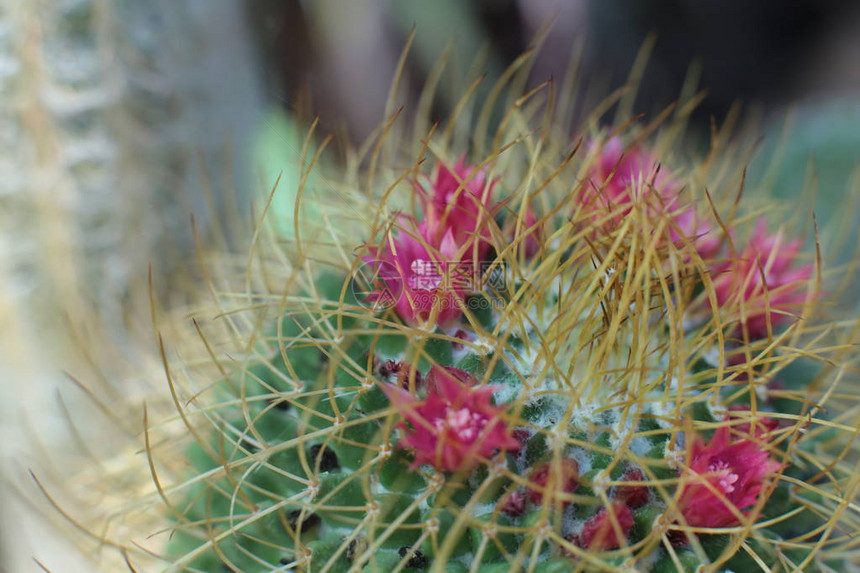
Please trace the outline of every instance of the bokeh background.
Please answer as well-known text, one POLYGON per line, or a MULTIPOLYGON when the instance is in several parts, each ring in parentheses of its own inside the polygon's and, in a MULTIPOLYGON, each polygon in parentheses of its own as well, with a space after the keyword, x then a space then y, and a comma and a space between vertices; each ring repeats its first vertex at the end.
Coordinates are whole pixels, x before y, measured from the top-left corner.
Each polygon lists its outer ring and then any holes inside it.
MULTIPOLYGON (((542 36, 529 82, 562 81, 576 61, 578 98, 571 127, 600 98, 629 82, 637 57, 644 61, 634 110, 652 117, 683 94, 702 89, 707 95, 691 117, 690 142, 706 141, 710 125, 735 115, 753 123, 761 136, 760 150, 749 167, 750 183, 757 191, 792 198, 814 207, 821 227, 856 225, 858 217, 850 203, 860 155, 860 4, 847 0, 0 0, 0 362, 2 471, 0 562, 6 571, 94 571, 94 558, 78 554, 50 524, 52 511, 35 503, 27 469, 63 476, 61 451, 73 440, 65 420, 80 398, 65 371, 133 396, 140 388, 114 382, 129 373, 148 375, 155 344, 147 317, 150 294, 165 305, 180 304, 190 284, 182 270, 195 253, 195 238, 207 245, 226 246, 234 242, 251 213, 250 201, 263 197, 280 174, 285 190, 299 178, 298 153, 311 118, 320 117, 319 133, 333 135, 340 150, 359 144, 380 124, 399 55, 412 30, 416 34, 397 101, 413 109, 436 62, 446 53, 463 78, 487 74, 481 90, 542 36)), ((467 85, 443 81, 431 115, 444 119, 467 85)), ((856 256, 851 238, 844 249, 825 253, 836 265, 856 256)), ((283 218, 290 218, 288 192, 280 197, 283 218)))

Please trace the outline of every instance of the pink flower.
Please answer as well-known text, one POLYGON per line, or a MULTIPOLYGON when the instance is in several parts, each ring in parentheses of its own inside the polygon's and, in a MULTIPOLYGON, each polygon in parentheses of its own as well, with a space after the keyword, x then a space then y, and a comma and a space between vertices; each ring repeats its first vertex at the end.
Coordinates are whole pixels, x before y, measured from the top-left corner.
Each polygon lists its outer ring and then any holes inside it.
POLYGON ((603 508, 593 517, 584 524, 581 534, 581 542, 587 549, 602 550, 616 549, 622 546, 634 524, 632 510, 621 502, 613 502, 609 508, 603 508), (619 538, 619 532, 624 536, 619 538))
POLYGON ((483 259, 490 247, 489 223, 493 218, 492 194, 494 183, 487 180, 486 170, 466 165, 462 156, 452 168, 440 163, 429 191, 418 185, 425 214, 425 223, 428 236, 437 240, 449 231, 457 245, 464 246, 463 260, 472 260, 475 242, 478 239, 477 256, 478 260, 483 259))
POLYGON ((674 226, 669 227, 669 235, 672 242, 680 248, 687 244, 691 244, 700 258, 707 262, 717 256, 722 248, 723 242, 716 224, 707 221, 697 214, 695 208, 689 207, 678 211, 673 214, 673 220, 674 226))
POLYGON ((401 412, 405 420, 397 425, 405 432, 398 445, 402 448, 412 450, 415 456, 413 468, 427 463, 440 470, 451 471, 469 470, 492 455, 497 450, 517 450, 522 445, 511 436, 505 421, 500 417, 501 409, 492 404, 491 397, 495 387, 491 386, 475 387, 473 376, 465 384, 460 378, 461 371, 452 372, 445 368, 433 365, 428 376, 428 392, 424 401, 416 398, 403 389, 393 385, 382 385, 383 389, 394 407, 401 412))
POLYGON ((768 451, 763 449, 756 442, 745 439, 730 442, 730 428, 722 425, 707 444, 698 438, 693 445, 689 463, 689 472, 681 486, 681 492, 678 499, 678 506, 686 524, 693 527, 718 528, 739 525, 742 512, 757 503, 766 479, 775 474, 781 467, 779 463, 771 459, 768 451))
POLYGON ((624 148, 620 138, 616 136, 609 139, 600 149, 599 154, 588 175, 588 180, 580 198, 593 223, 607 231, 619 226, 637 203, 643 204, 647 215, 655 220, 665 216, 669 217, 665 232, 672 243, 680 248, 689 243, 703 260, 712 259, 720 252, 723 242, 717 225, 699 215, 694 207, 684 204, 678 183, 671 171, 660 165, 656 155, 640 147, 624 148))
POLYGON ((611 213, 613 214, 605 224, 608 230, 619 226, 624 217, 631 212, 635 203, 654 191, 665 197, 661 200, 670 207, 675 203, 675 185, 670 174, 660 166, 655 156, 640 148, 633 147, 625 150, 620 138, 616 136, 609 139, 600 149, 599 154, 587 177, 586 183, 579 198, 587 212, 591 213, 591 220, 595 223, 611 213))
POLYGON ((773 327, 792 323, 797 317, 790 312, 797 312, 805 301, 808 282, 815 268, 812 264, 796 265, 801 246, 801 240, 785 241, 781 233, 768 234, 765 220, 759 219, 754 233, 746 247, 738 253, 736 259, 716 266, 712 271, 713 282, 717 301, 720 306, 743 307, 741 318, 752 338, 766 337, 768 320, 773 327))
MULTIPOLYGON (((533 470, 529 477, 529 499, 535 504, 540 504, 547 500, 551 502, 555 492, 571 493, 577 488, 579 479, 579 464, 569 457, 544 463, 533 470)), ((570 500, 563 500, 564 507, 570 504, 570 500)))
POLYGON ((492 184, 487 181, 485 171, 467 166, 462 158, 451 169, 440 164, 429 192, 418 184, 417 188, 426 218, 421 222, 403 215, 398 221, 398 228, 390 233, 383 245, 369 248, 371 254, 363 259, 374 268, 376 283, 367 301, 393 307, 403 320, 412 324, 426 322, 435 316, 435 323, 443 327, 451 324, 461 316, 463 299, 472 286, 468 276, 475 271, 472 261, 482 259, 490 248, 488 222, 492 219, 491 206, 492 184))
POLYGON ((459 274, 463 272, 457 260, 459 248, 450 230, 443 235, 438 242, 434 242, 408 219, 404 217, 400 228, 390 232, 384 245, 370 248, 370 255, 363 260, 373 266, 376 276, 373 292, 367 297, 367 301, 380 303, 387 307, 393 306, 399 316, 408 323, 415 324, 428 321, 435 314, 435 323, 444 326, 456 321, 462 314, 461 306, 467 290, 467 282, 459 274))

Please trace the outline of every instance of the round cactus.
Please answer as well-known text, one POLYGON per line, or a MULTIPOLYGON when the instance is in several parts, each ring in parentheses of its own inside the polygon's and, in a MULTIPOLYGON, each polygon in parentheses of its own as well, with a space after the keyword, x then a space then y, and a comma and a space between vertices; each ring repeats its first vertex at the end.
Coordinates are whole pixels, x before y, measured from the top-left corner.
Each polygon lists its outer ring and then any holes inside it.
POLYGON ((294 238, 271 237, 261 225, 238 272, 235 257, 205 267, 216 304, 192 313, 204 354, 168 362, 171 393, 183 426, 147 428, 147 449, 159 495, 172 523, 160 554, 171 571, 212 572, 496 572, 641 571, 843 571, 853 565, 853 499, 858 483, 849 464, 856 396, 847 384, 851 356, 844 325, 822 323, 818 300, 822 275, 818 258, 801 250, 805 239, 788 231, 774 212, 765 217, 735 200, 743 182, 742 150, 729 149, 718 131, 713 153, 700 163, 669 152, 677 126, 634 128, 611 134, 596 129, 572 139, 556 130, 551 109, 541 118, 535 92, 515 102, 492 137, 452 151, 450 133, 434 132, 413 146, 388 124, 358 169, 319 178, 326 188, 299 189, 294 238), (184 456, 166 456, 171 444, 181 444, 184 456), (314 202, 312 221, 301 216, 307 202, 314 202))

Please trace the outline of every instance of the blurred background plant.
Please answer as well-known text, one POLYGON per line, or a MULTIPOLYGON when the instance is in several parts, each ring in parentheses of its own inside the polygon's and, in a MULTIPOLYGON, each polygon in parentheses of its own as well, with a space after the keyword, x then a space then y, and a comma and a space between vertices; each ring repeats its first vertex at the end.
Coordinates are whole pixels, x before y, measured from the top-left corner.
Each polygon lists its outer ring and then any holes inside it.
MULTIPOLYGON (((122 371, 146 372, 153 367, 151 329, 134 330, 149 307, 148 271, 151 265, 158 296, 168 305, 182 299, 188 277, 181 270, 194 251, 191 211, 202 243, 230 243, 230 221, 247 217, 249 198, 264 196, 280 175, 283 189, 295 189, 302 172, 298 159, 310 118, 321 117, 318 133, 334 133, 342 162, 380 124, 398 57, 413 27, 416 31, 411 56, 397 94, 400 104, 418 106, 422 86, 438 80, 440 93, 428 117, 448 117, 467 87, 451 78, 488 76, 475 89, 483 90, 540 35, 544 37, 529 78, 532 85, 571 78, 579 96, 570 114, 573 124, 613 90, 635 83, 637 96, 621 102, 649 116, 703 88, 707 93, 690 117, 691 140, 707 140, 711 118, 755 121, 765 138, 749 169, 749 188, 785 197, 800 197, 819 214, 825 257, 855 255, 856 208, 842 208, 852 197, 860 151, 860 80, 854 56, 860 48, 860 9, 850 0, 787 0, 700 2, 673 0, 330 0, 309 1, 249 0, 2 0, 0 9, 0 312, 3 385, 3 456, 13 481, 34 463, 24 427, 38 425, 40 438, 56 451, 70 440, 55 392, 71 385, 57 373, 64 369, 85 373, 89 363, 115 365, 117 372, 103 372, 105 391, 136 392, 110 382, 122 371), (435 76, 435 63, 449 57, 462 74, 435 76), (80 348, 111 357, 82 359, 80 348)), ((69 571, 68 554, 52 555, 37 524, 28 527, 31 512, 12 500, 20 489, 12 487, 4 506, 4 552, 10 571, 39 570, 30 557, 69 571)), ((288 235, 293 211, 290 193, 279 193, 270 211, 288 235)))
MULTIPOLYGON (((140 366, 133 314, 148 307, 146 277, 150 264, 156 277, 172 276, 193 249, 190 213, 195 212, 201 232, 227 226, 214 223, 226 204, 245 204, 231 197, 235 190, 247 192, 251 161, 248 151, 264 104, 261 77, 243 3, 235 0, 194 1, 4 0, 0 5, 0 298, 2 401, 4 473, 17 485, 28 481, 25 471, 38 458, 32 433, 51 451, 65 451, 74 439, 63 421, 67 408, 58 401, 57 389, 69 387, 61 369, 76 370, 90 360, 105 367, 105 383, 93 391, 134 394, 133 387, 112 384, 113 377, 140 366)), ((62 555, 63 570, 73 571, 72 548, 53 551, 43 523, 18 502, 14 485, 3 499, 3 543, 10 572, 33 570, 35 554, 62 555)), ((77 412, 74 400, 67 412, 77 412)))

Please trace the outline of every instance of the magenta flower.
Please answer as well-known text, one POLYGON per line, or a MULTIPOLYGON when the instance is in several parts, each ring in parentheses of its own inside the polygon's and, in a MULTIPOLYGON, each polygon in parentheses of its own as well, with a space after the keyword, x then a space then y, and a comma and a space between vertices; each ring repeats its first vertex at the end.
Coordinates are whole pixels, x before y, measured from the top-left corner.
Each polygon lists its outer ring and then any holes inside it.
POLYGON ((631 509, 621 502, 613 502, 609 508, 603 508, 593 517, 585 522, 580 536, 582 544, 585 548, 597 550, 605 550, 616 549, 622 546, 634 524, 634 518, 631 509), (619 531, 624 536, 619 538, 619 531))
POLYGON ((691 244, 700 258, 707 262, 717 256, 722 249, 723 241, 716 224, 707 221, 696 212, 695 208, 690 207, 673 212, 674 226, 669 227, 669 235, 672 242, 680 248, 687 244, 691 244))
POLYGON ((472 261, 476 239, 478 260, 485 258, 490 246, 489 222, 493 219, 492 194, 494 183, 487 180, 486 170, 466 165, 465 160, 462 156, 452 168, 439 164, 435 178, 431 183, 429 192, 419 185, 420 196, 425 213, 425 225, 428 236, 439 241, 445 233, 450 232, 457 246, 465 246, 462 259, 472 261))
POLYGON ((465 383, 460 379, 462 371, 450 372, 446 368, 434 365, 427 377, 428 391, 425 400, 420 400, 401 388, 390 384, 382 386, 392 404, 406 419, 397 425, 404 433, 398 447, 414 451, 413 468, 425 464, 431 465, 437 469, 454 472, 468 470, 490 457, 497 450, 516 450, 523 446, 512 437, 505 421, 500 416, 502 410, 491 403, 491 396, 496 387, 490 386, 474 387, 474 376, 465 383))
POLYGON ((398 228, 390 233, 384 245, 370 248, 370 255, 363 259, 374 269, 374 288, 366 300, 387 307, 394 307, 398 315, 407 323, 416 324, 429 321, 435 315, 435 324, 446 327, 461 317, 464 296, 474 287, 470 276, 475 272, 473 261, 483 259, 490 247, 490 236, 487 224, 492 218, 491 208, 492 183, 488 182, 484 171, 466 165, 462 157, 452 169, 440 164, 429 192, 417 184, 417 189, 425 214, 425 220, 421 221, 405 216, 400 217, 398 228))
POLYGON ((671 171, 660 165, 657 156, 643 148, 634 146, 624 149, 621 139, 616 136, 609 139, 600 149, 599 154, 588 175, 587 182, 580 198, 593 223, 608 231, 620 225, 624 217, 629 214, 637 203, 643 204, 648 216, 656 220, 665 216, 669 217, 666 229, 668 240, 678 247, 690 243, 703 260, 713 259, 721 250, 723 242, 717 225, 698 214, 695 208, 684 204, 680 191, 680 185, 671 171))
POLYGON ((745 439, 730 441, 730 430, 728 426, 721 426, 706 445, 702 439, 696 440, 692 447, 688 470, 690 475, 685 476, 678 499, 678 507, 686 524, 693 527, 718 528, 740 525, 743 511, 756 504, 761 494, 766 480, 779 471, 781 465, 770 458, 769 452, 753 441, 745 439))
POLYGON ((801 246, 801 240, 785 241, 781 233, 768 234, 765 220, 759 219, 754 233, 746 247, 738 253, 736 259, 716 266, 712 271, 713 282, 717 301, 720 306, 743 307, 741 318, 752 338, 766 337, 768 320, 773 327, 784 325, 796 320, 796 313, 802 306, 806 298, 807 287, 814 270, 813 264, 796 265, 801 246))
POLYGON ((399 316, 408 323, 415 324, 428 321, 435 314, 435 324, 446 326, 457 320, 462 314, 462 302, 467 292, 468 282, 460 276, 464 271, 457 262, 459 247, 450 230, 435 243, 412 222, 404 217, 402 226, 388 235, 386 244, 380 247, 370 247, 370 255, 363 259, 374 267, 375 275, 373 290, 366 300, 394 308, 399 316))
POLYGON ((593 221, 599 220, 609 213, 614 213, 606 224, 610 229, 618 226, 624 217, 631 212, 635 203, 654 191, 663 196, 662 202, 672 209, 676 198, 675 184, 667 170, 661 168, 655 156, 640 148, 632 147, 625 150, 620 138, 616 136, 609 139, 600 149, 598 157, 588 174, 580 199, 593 221))

